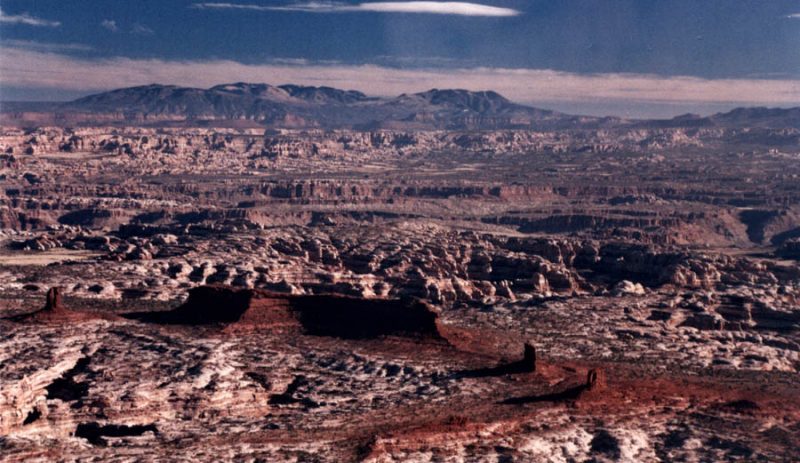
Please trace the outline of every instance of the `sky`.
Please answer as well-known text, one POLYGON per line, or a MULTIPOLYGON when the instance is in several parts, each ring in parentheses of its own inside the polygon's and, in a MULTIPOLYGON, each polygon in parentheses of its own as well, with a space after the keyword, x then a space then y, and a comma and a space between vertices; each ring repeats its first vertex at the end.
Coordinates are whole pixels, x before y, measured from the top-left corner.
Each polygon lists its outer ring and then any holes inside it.
POLYGON ((154 83, 199 87, 239 81, 279 84, 327 85, 384 97, 439 88, 492 89, 517 102, 574 113, 634 117, 670 117, 688 112, 707 114, 740 106, 800 107, 800 0, 480 0, 473 2, 421 1, 368 1, 236 0, 207 2, 192 0, 0 0, 0 101, 60 101, 115 88, 154 83))

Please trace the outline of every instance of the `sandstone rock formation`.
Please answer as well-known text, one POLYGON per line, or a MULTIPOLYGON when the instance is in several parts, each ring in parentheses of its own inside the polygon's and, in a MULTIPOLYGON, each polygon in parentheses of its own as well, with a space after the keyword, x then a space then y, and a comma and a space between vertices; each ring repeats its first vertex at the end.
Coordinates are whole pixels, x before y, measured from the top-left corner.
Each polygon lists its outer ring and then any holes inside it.
MULTIPOLYGON (((800 268, 795 254, 800 215, 800 132, 775 124, 788 113, 767 111, 651 123, 603 121, 606 127, 574 124, 568 129, 466 129, 508 124, 511 108, 493 95, 429 92, 402 103, 439 108, 433 116, 417 112, 398 127, 318 128, 307 114, 243 112, 234 124, 220 119, 198 127, 181 120, 144 127, 110 122, 100 127, 80 122, 68 127, 0 127, 0 357, 0 452, 7 461, 75 459, 290 461, 621 461, 797 461, 797 372, 800 365, 800 268), (429 116, 441 127, 453 123, 457 130, 431 129, 429 116), (295 127, 273 129, 270 121, 295 127)), ((360 95, 323 89, 233 86, 212 92, 257 100, 277 94, 341 109, 366 103, 360 95)))
POLYGON ((147 312, 130 314, 126 317, 156 323, 191 325, 225 325, 235 328, 262 328, 274 330, 298 330, 311 335, 359 339, 393 335, 444 340, 438 328, 438 314, 432 306, 420 300, 364 299, 339 295, 296 295, 257 290, 217 286, 202 286, 190 290, 187 302, 170 312, 147 312))

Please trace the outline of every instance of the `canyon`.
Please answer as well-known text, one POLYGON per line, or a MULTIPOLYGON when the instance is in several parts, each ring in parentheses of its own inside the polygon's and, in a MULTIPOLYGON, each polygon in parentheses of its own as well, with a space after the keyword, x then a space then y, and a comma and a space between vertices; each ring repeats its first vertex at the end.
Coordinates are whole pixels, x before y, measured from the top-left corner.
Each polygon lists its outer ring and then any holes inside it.
POLYGON ((800 128, 796 111, 747 108, 713 116, 652 121, 581 117, 517 105, 492 92, 432 91, 385 100, 328 88, 230 84, 206 90, 156 86, 120 90, 34 111, 12 104, 0 116, 0 425, 0 452, 6 461, 182 459, 192 461, 791 461, 800 458, 800 379, 800 128))

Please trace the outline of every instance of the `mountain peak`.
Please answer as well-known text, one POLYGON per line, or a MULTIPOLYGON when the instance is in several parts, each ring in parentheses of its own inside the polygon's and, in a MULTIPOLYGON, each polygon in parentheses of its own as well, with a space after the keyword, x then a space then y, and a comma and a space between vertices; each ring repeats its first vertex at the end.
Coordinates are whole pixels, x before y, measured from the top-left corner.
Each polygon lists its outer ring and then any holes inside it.
POLYGON ((740 107, 732 110, 726 113, 718 113, 708 118, 716 125, 721 126, 784 127, 800 127, 800 107, 788 108, 748 107, 740 107))
POLYGON ((452 107, 467 109, 478 112, 491 111, 496 111, 516 105, 501 95, 493 91, 471 91, 463 89, 432 89, 424 92, 417 93, 414 95, 434 105, 454 106, 452 107))
POLYGON ((342 90, 330 87, 323 86, 319 87, 288 84, 278 86, 288 93, 292 97, 320 104, 339 103, 346 104, 364 100, 368 98, 365 94, 352 90, 342 90))

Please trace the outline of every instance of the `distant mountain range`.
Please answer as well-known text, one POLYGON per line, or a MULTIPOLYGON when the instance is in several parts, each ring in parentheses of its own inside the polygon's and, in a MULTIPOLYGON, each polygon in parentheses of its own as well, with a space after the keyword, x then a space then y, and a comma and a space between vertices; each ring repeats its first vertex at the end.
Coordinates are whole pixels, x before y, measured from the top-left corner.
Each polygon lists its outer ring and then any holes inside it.
POLYGON ((437 89, 390 98, 370 97, 360 92, 343 90, 327 87, 233 83, 204 89, 162 85, 151 85, 119 89, 89 96, 65 103, 4 103, 0 109, 0 123, 20 125, 31 124, 79 125, 100 124, 173 125, 196 125, 246 127, 388 129, 416 130, 429 129, 525 129, 541 130, 631 127, 747 127, 800 128, 800 109, 741 108, 707 117, 686 115, 667 120, 629 120, 613 117, 578 116, 516 104, 493 91, 441 90, 437 89))

